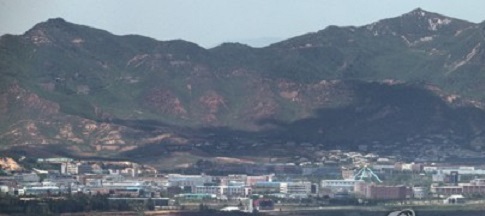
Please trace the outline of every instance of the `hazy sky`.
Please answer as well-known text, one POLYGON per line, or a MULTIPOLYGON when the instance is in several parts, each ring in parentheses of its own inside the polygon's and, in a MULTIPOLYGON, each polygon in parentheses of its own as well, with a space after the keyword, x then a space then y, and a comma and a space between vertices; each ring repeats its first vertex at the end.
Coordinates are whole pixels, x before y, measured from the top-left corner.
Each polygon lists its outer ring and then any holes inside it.
POLYGON ((0 0, 0 36, 7 33, 14 34, 21 34, 36 24, 50 18, 61 17, 70 22, 86 25, 107 30, 117 35, 130 34, 137 34, 147 36, 161 40, 182 39, 194 42, 206 47, 210 47, 228 41, 251 42, 274 41, 324 29, 327 25, 336 25, 343 26, 368 24, 381 19, 398 16, 419 7, 429 11, 478 23, 485 20, 485 0, 324 0, 0 0))

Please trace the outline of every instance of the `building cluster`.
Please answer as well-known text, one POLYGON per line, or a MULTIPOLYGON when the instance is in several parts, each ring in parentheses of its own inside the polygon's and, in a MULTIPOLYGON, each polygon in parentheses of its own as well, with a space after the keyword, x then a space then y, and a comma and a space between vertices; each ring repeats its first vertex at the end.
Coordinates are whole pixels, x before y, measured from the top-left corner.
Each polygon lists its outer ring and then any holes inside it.
POLYGON ((322 192, 333 197, 337 199, 344 199, 352 197, 359 198, 363 198, 373 200, 402 200, 412 198, 417 196, 413 192, 414 188, 401 185, 394 186, 386 185, 379 185, 375 183, 371 182, 367 182, 363 180, 345 179, 341 180, 321 180, 321 188, 322 192))
MULTIPOLYGON (((20 172, 0 177, 0 192, 23 196, 56 196, 75 193, 108 195, 111 199, 120 200, 131 198, 144 199, 153 198, 168 203, 168 199, 185 201, 198 200, 237 200, 255 198, 262 208, 273 205, 269 199, 282 199, 295 200, 316 197, 325 197, 338 200, 353 199, 376 200, 397 200, 439 198, 453 197, 461 202, 464 198, 485 194, 485 180, 479 177, 485 176, 485 169, 478 166, 454 166, 446 164, 425 164, 396 162, 390 159, 375 157, 371 155, 350 154, 346 157, 360 162, 360 158, 374 158, 374 162, 361 167, 356 163, 349 163, 345 166, 307 164, 303 165, 287 164, 273 164, 272 169, 278 173, 254 175, 245 174, 207 175, 161 174, 149 167, 129 162, 77 161, 67 158, 56 158, 40 159, 36 162, 58 168, 54 170, 33 169, 28 172, 20 172), (396 176, 411 175, 413 180, 397 182, 392 179, 396 176)), ((331 152, 335 157, 342 154, 338 152, 331 152)))
POLYGON ((35 169, 29 172, 19 172, 12 175, 0 177, 0 192, 23 196, 54 196, 73 193, 96 194, 105 194, 115 198, 135 197, 140 198, 153 198, 166 197, 184 199, 215 199, 224 200, 249 197, 254 194, 270 194, 281 197, 306 197, 317 193, 317 186, 308 181, 274 181, 274 174, 266 175, 236 175, 214 176, 202 174, 198 175, 166 174, 159 174, 153 170, 134 163, 124 162, 102 162, 76 161, 66 158, 39 159, 37 163, 46 163, 57 166, 59 170, 45 170, 35 169))
POLYGON ((177 197, 188 198, 195 198, 199 196, 210 198, 227 199, 247 197, 256 194, 261 194, 270 195, 288 198, 295 197, 307 197, 312 194, 316 194, 316 189, 312 190, 312 184, 308 181, 273 181, 274 175, 261 175, 257 176, 239 175, 216 176, 198 175, 190 175, 171 174, 167 175, 168 187, 175 187, 179 188, 189 193, 183 193, 176 195, 177 197))
POLYGON ((342 179, 326 179, 321 181, 320 188, 320 194, 324 194, 336 198, 363 198, 371 200, 394 200, 417 199, 438 198, 457 197, 462 196, 463 198, 470 197, 485 196, 485 180, 481 178, 485 176, 485 171, 482 167, 468 166, 460 166, 445 164, 428 164, 408 163, 385 161, 381 161, 371 165, 372 169, 366 167, 359 170, 346 168, 342 168, 342 179), (397 175, 407 175, 413 178, 408 182, 400 182, 394 185, 386 180, 390 180, 397 175), (467 180, 461 178, 466 176, 467 180), (366 174, 366 169, 370 170, 366 174), (422 182, 417 185, 416 182, 422 182), (380 181, 384 178, 384 182, 380 181))
POLYGON ((47 165, 50 167, 57 167, 58 169, 43 170, 34 168, 30 171, 18 172, 14 174, 0 177, 0 186, 1 192, 17 195, 30 195, 34 196, 45 195, 59 195, 71 193, 102 194, 109 194, 113 196, 125 196, 130 195, 137 196, 156 191, 145 180, 136 178, 140 173, 156 173, 153 169, 129 162, 81 161, 75 161, 69 158, 42 158, 37 160, 38 164, 47 165))

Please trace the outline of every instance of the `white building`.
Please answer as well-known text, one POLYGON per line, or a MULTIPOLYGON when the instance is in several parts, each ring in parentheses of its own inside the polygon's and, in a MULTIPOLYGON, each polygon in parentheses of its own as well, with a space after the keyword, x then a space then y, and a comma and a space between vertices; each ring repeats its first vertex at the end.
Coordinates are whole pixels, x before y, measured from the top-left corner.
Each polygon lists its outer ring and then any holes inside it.
POLYGON ((60 188, 56 186, 41 186, 37 187, 35 186, 33 187, 24 187, 23 190, 25 195, 44 195, 57 194, 61 192, 60 188))
POLYGON ((463 167, 452 167, 442 168, 438 168, 437 172, 440 174, 445 174, 450 175, 451 172, 457 172, 461 175, 485 175, 485 170, 483 169, 475 169, 475 167, 461 166, 463 167))
POLYGON ((40 177, 37 174, 33 173, 30 173, 26 174, 22 174, 14 175, 14 179, 18 182, 38 182, 40 181, 40 177))
POLYGON ((452 195, 444 200, 443 201, 444 204, 461 204, 465 203, 465 198, 464 196, 459 194, 454 194, 456 195, 452 195))
POLYGON ((56 158, 38 158, 37 161, 39 163, 68 163, 73 161, 73 159, 69 158, 60 157, 56 158))
POLYGON ((224 195, 225 196, 233 196, 244 197, 250 194, 251 191, 250 188, 243 186, 196 186, 192 187, 192 193, 199 194, 213 194, 219 197, 224 195))
POLYGON ((77 175, 78 173, 78 164, 74 163, 66 162, 61 164, 61 174, 73 175, 77 175))
POLYGON ((9 193, 10 191, 10 187, 6 185, 0 185, 0 193, 9 193))
POLYGON ((104 181, 102 182, 102 186, 107 187, 119 188, 132 187, 138 187, 145 186, 145 184, 143 181, 131 180, 126 180, 118 182, 116 181, 104 181))
POLYGON ((189 186, 202 186, 206 183, 210 183, 212 182, 212 178, 211 176, 201 175, 189 175, 173 174, 169 174, 167 177, 169 186, 176 186, 180 187, 189 186))
POLYGON ((311 194, 311 182, 286 182, 288 183, 283 183, 282 192, 282 193, 291 194, 311 194))
POLYGON ((322 180, 321 183, 321 188, 322 190, 326 189, 333 193, 337 192, 341 192, 345 191, 350 192, 354 192, 354 190, 355 186, 359 183, 363 183, 365 181, 361 180, 356 180, 348 179, 346 180, 322 180))
POLYGON ((433 174, 432 177, 432 181, 435 182, 444 182, 446 175, 444 174, 433 174))
POLYGON ((428 195, 428 189, 424 187, 413 187, 412 189, 413 193, 413 197, 417 199, 422 199, 427 197, 428 195))

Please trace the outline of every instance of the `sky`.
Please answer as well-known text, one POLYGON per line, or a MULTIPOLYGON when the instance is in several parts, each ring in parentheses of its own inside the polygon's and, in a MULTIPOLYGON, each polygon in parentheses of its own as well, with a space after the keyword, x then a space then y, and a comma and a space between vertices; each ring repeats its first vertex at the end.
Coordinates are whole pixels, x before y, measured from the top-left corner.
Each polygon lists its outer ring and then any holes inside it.
POLYGON ((478 23, 485 20, 485 0, 480 0, 0 0, 0 35, 7 34, 22 34, 36 24, 45 21, 50 18, 60 17, 69 22, 85 25, 106 30, 117 35, 135 34, 147 36, 160 40, 182 39, 196 43, 204 47, 212 47, 224 42, 236 42, 247 43, 254 46, 261 46, 307 33, 318 31, 330 25, 347 26, 359 26, 372 23, 381 19, 395 17, 401 15, 419 7, 425 10, 478 23))

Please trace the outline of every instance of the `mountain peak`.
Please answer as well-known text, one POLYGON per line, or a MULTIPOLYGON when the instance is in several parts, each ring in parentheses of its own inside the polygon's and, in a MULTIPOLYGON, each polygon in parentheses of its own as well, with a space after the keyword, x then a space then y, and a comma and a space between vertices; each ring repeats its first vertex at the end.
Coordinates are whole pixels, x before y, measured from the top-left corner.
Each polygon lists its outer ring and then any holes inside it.
POLYGON ((68 22, 63 19, 63 18, 57 17, 59 18, 51 18, 46 21, 46 23, 66 23, 68 22))
POLYGON ((36 24, 35 26, 24 33, 24 37, 28 40, 37 45, 45 45, 58 43, 64 40, 72 40, 73 35, 77 34, 79 25, 68 22, 62 18, 51 18, 43 22, 36 24))
POLYGON ((51 18, 43 22, 36 24, 34 27, 27 31, 27 33, 32 31, 44 29, 59 28, 70 24, 72 25, 76 25, 68 22, 62 18, 51 18))
POLYGON ((378 35, 383 36, 388 35, 401 37, 404 36, 409 40, 418 40, 435 35, 439 32, 444 35, 453 35, 457 32, 467 28, 474 24, 466 21, 445 16, 437 13, 426 11, 421 8, 416 8, 416 9, 397 17, 380 20, 380 21, 364 26, 368 30, 372 32, 376 37, 378 35))
POLYGON ((420 8, 419 7, 403 15, 411 15, 426 16, 427 13, 431 13, 420 8))
POLYGON ((430 12, 418 7, 418 8, 415 9, 409 12, 402 15, 401 17, 417 17, 418 19, 421 18, 438 18, 443 19, 447 18, 452 19, 448 17, 437 13, 430 12))
MULTIPOLYGON (((33 29, 40 28, 50 28, 54 27, 58 28, 65 25, 72 24, 61 18, 51 18, 46 21, 40 23, 34 26, 33 29)), ((73 23, 72 25, 74 25, 73 23)))

